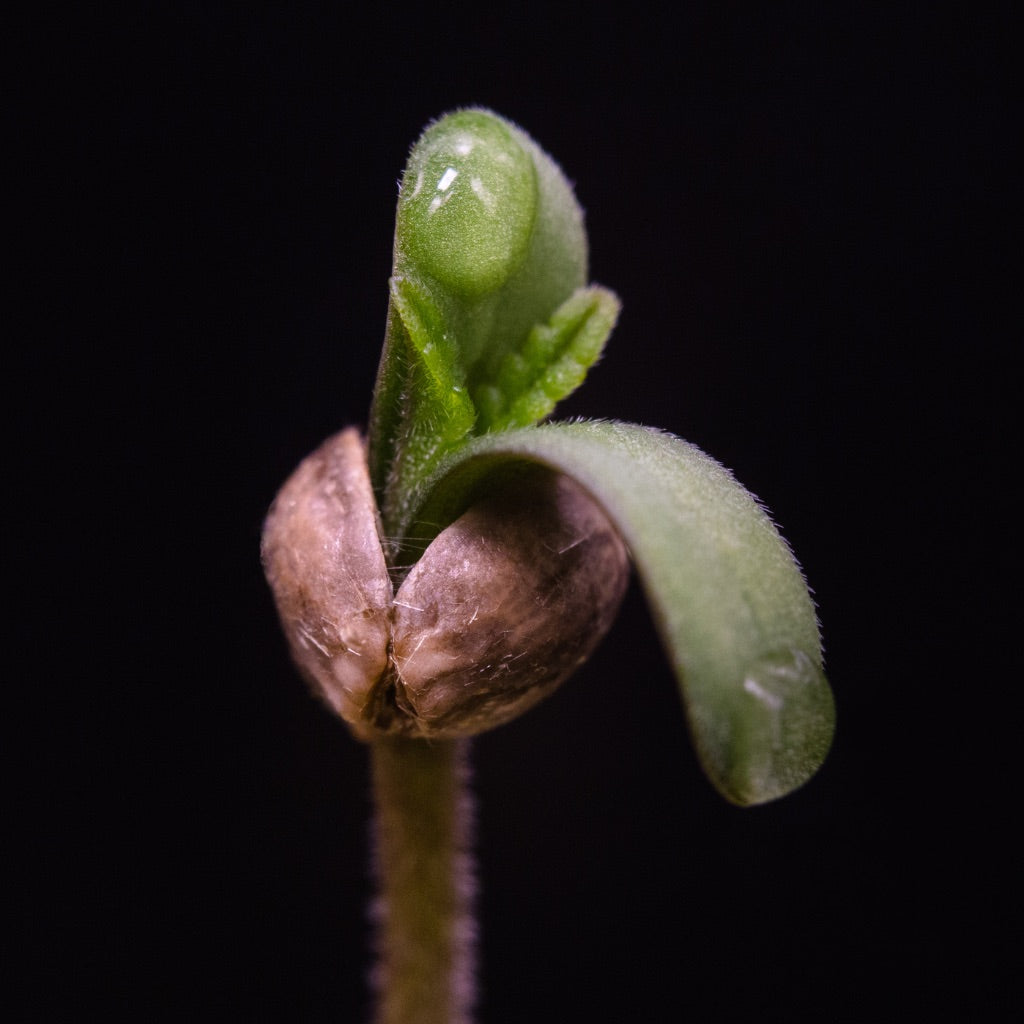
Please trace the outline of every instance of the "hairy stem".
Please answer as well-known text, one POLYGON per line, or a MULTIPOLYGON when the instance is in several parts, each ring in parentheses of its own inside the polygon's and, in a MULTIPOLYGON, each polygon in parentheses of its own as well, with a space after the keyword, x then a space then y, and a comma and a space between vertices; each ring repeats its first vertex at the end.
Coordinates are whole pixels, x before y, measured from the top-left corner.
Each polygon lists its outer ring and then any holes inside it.
POLYGON ((371 744, 373 785, 376 814, 375 855, 379 897, 376 909, 378 963, 374 977, 377 996, 376 1024, 471 1024, 474 993, 474 923, 472 914, 475 883, 472 860, 472 803, 468 783, 468 741, 434 741, 385 737, 371 744))

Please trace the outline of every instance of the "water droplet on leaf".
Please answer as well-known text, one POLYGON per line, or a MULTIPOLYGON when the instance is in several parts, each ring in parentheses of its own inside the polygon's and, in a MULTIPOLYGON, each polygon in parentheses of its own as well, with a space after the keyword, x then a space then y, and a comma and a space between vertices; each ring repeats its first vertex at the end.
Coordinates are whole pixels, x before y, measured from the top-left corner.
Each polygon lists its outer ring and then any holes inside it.
POLYGON ((429 127, 414 149, 406 172, 407 183, 400 198, 398 212, 398 238, 416 266, 453 291, 464 295, 479 295, 500 287, 523 263, 532 236, 537 202, 536 174, 531 156, 502 121, 480 110, 460 111, 429 127))
POLYGON ((801 650, 788 650, 768 654, 746 668, 739 691, 720 706, 719 713, 726 717, 721 734, 725 740, 707 765, 722 792, 733 802, 745 805, 765 802, 784 795, 805 782, 819 766, 830 745, 834 723, 834 706, 831 691, 823 674, 813 659, 801 650))

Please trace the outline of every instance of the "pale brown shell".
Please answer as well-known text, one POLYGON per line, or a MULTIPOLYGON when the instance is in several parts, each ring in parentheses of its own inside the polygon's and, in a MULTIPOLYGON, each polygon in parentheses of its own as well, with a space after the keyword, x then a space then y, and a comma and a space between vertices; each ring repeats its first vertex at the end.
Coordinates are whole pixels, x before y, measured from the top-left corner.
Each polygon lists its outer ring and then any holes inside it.
POLYGON ((406 577, 394 599, 377 531, 377 518, 361 440, 350 429, 330 439, 300 465, 276 499, 264 529, 264 563, 296 662, 324 698, 364 740, 381 733, 444 738, 473 735, 513 719, 555 689, 592 651, 612 623, 629 578, 625 546, 598 505, 573 480, 535 466, 512 486, 486 496, 438 535, 406 577))
POLYGON ((281 489, 265 521, 262 544, 263 564, 295 662, 314 688, 343 719, 356 727, 362 721, 370 690, 387 670, 393 592, 382 552, 376 519, 376 506, 368 474, 363 443, 356 429, 348 429, 328 439, 321 447, 303 460, 281 489))
POLYGON ((397 701, 429 735, 454 735, 481 731, 514 718, 550 693, 584 661, 611 625, 628 580, 628 563, 623 543, 597 504, 571 479, 546 471, 533 473, 514 489, 487 496, 437 536, 403 583, 395 600, 393 657, 398 671, 397 701))

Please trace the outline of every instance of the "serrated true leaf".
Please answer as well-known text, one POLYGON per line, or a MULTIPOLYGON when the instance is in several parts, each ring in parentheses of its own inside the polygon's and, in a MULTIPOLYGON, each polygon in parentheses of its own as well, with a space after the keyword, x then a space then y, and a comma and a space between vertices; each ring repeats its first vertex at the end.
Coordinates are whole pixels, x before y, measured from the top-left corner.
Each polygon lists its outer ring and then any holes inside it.
POLYGON ((447 330, 441 314, 425 288, 408 279, 397 277, 391 280, 391 298, 401 318, 417 360, 422 368, 422 391, 417 397, 420 404, 418 415, 430 419, 441 442, 447 446, 460 440, 473 428, 476 417, 474 408, 457 355, 454 341, 447 330))
POLYGON ((599 357, 616 321, 620 307, 617 297, 606 289, 592 287, 578 290, 555 312, 547 323, 533 327, 521 350, 507 354, 494 381, 478 388, 475 394, 479 414, 478 433, 532 425, 549 415, 558 403, 578 387, 599 357))

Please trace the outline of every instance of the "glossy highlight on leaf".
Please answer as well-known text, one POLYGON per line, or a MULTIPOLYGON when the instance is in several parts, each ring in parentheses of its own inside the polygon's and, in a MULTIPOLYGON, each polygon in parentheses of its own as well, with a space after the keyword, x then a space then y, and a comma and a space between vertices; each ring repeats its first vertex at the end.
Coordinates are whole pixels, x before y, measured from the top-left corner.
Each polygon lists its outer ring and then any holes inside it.
POLYGON ((407 166, 397 213, 397 233, 412 264, 423 274, 436 278, 446 288, 461 295, 476 296, 497 289, 524 262, 537 210, 536 173, 530 156, 503 121, 479 110, 461 111, 429 127, 414 150, 407 166))

